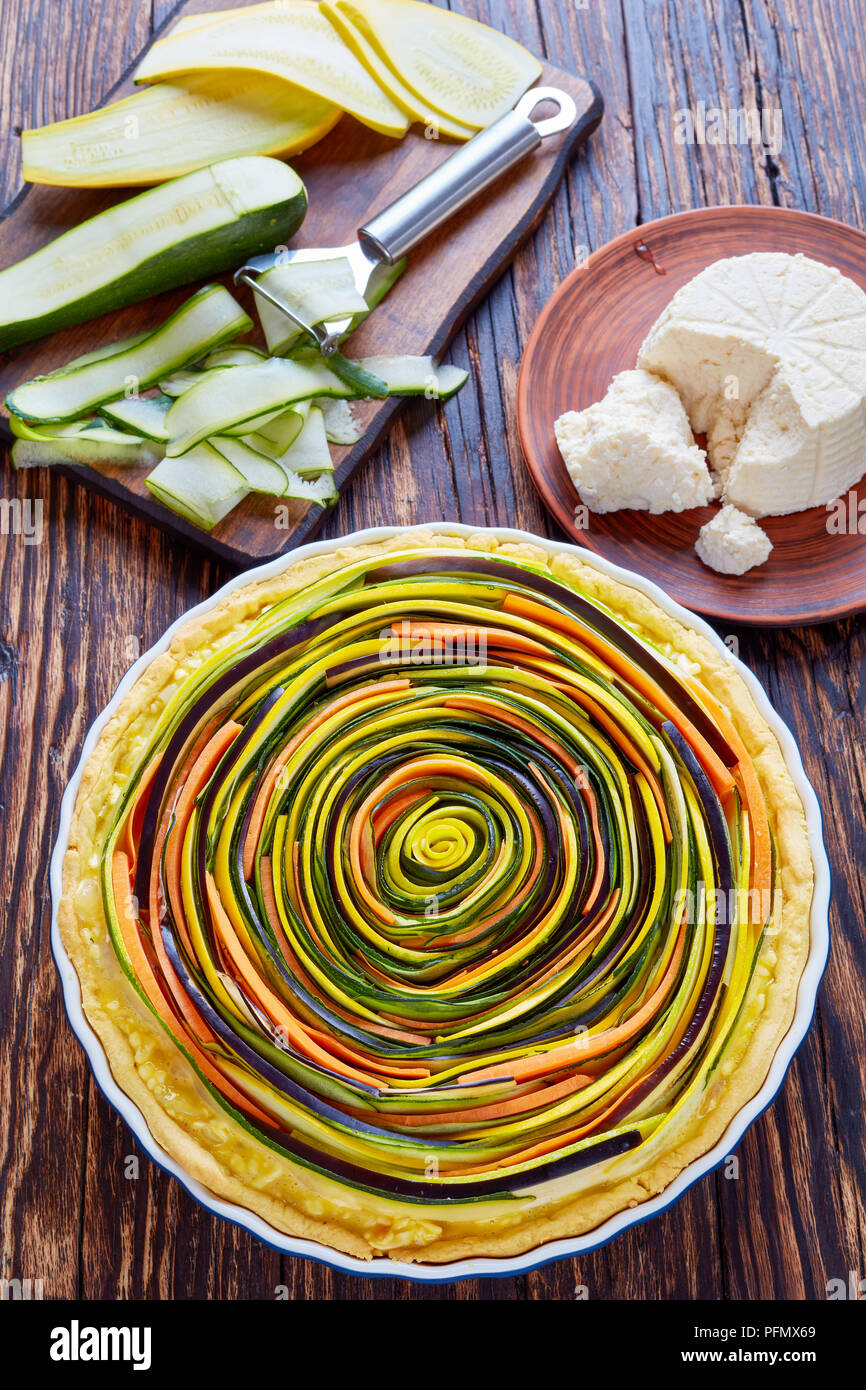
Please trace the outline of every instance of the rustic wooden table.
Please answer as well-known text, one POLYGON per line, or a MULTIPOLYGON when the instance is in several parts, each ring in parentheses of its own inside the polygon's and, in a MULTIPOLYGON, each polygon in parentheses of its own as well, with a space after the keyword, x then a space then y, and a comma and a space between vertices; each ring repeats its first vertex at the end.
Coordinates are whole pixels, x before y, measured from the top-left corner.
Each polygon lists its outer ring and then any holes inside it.
MULTIPOLYGON (((856 619, 812 629, 738 632, 741 654, 799 738, 806 766, 822 804, 835 882, 832 952, 813 1027, 776 1101, 739 1147, 739 1180, 717 1173, 703 1180, 666 1214, 579 1261, 562 1261, 525 1277, 434 1287, 345 1277, 307 1261, 287 1259, 203 1211, 175 1182, 142 1157, 138 1180, 125 1177, 125 1158, 136 1150, 129 1131, 101 1097, 66 1022, 49 947, 48 863, 63 788, 90 724, 132 659, 176 617, 228 579, 229 572, 81 488, 45 473, 16 478, 2 463, 3 496, 29 496, 38 476, 48 534, 40 546, 3 536, 0 554, 0 811, 8 845, 0 866, 3 917, 0 956, 0 1278, 42 1278, 45 1298, 270 1298, 281 1284, 296 1298, 571 1299, 583 1285, 591 1299, 824 1298, 827 1280, 866 1272, 865 1013, 862 1002, 866 909, 861 862, 866 846, 863 710, 866 681, 866 624, 856 619)), ((422 405, 403 416, 387 445, 348 489, 321 532, 328 537, 371 524, 450 518, 554 534, 523 467, 513 422, 515 379, 523 345, 541 307, 581 253, 650 218, 706 204, 761 203, 806 208, 866 227, 862 90, 866 89, 866 38, 862 0, 578 0, 459 0, 457 8, 493 23, 562 66, 591 75, 603 90, 607 114, 538 233, 455 341, 453 359, 472 368, 472 384, 436 418, 422 405), (764 111, 782 123, 782 148, 772 157, 753 144, 683 145, 674 140, 678 112, 700 104, 764 111)), ((101 100, 173 14, 172 0, 0 0, 0 207, 7 211, 21 195, 18 129, 90 109, 101 100)))

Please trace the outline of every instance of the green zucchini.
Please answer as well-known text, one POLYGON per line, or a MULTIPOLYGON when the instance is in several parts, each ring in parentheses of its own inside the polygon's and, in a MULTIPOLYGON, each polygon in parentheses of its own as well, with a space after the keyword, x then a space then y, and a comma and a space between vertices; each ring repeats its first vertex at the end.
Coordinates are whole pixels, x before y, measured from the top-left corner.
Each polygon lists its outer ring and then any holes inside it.
POLYGON ((216 450, 241 474, 251 491, 323 504, 335 500, 338 495, 330 469, 317 478, 304 477, 285 465, 283 459, 278 462, 262 455, 244 441, 224 436, 214 436, 207 442, 216 450))
MULTIPOLYGON (((350 317, 351 322, 341 339, 348 337, 389 292, 406 267, 406 258, 392 265, 381 264, 374 270, 364 297, 357 290, 348 257, 336 257, 312 262, 292 262, 264 273, 259 282, 275 296, 282 299, 308 324, 327 323, 350 317)), ((260 295, 256 301, 257 310, 271 355, 294 355, 293 350, 304 341, 304 336, 289 319, 260 295)))
MULTIPOLYGON (((348 257, 336 257, 331 259, 308 261, 294 261, 278 266, 262 275, 259 284, 282 302, 310 326, 330 321, 365 316, 369 309, 366 301, 357 288, 348 257)), ((262 297, 257 295, 256 306, 269 350, 272 355, 283 354, 302 337, 302 332, 288 317, 262 297)))
POLYGON ((119 465, 151 468, 163 458, 163 449, 159 444, 115 429, 101 421, 85 421, 59 426, 41 426, 39 432, 12 418, 11 425, 17 436, 11 452, 13 466, 18 469, 68 464, 83 464, 94 467, 119 465))
POLYGON ((293 472, 289 472, 287 485, 282 494, 283 497, 317 504, 324 507, 338 498, 339 494, 334 481, 332 473, 326 472, 317 477, 305 477, 293 472))
POLYGON ((296 440, 303 427, 309 407, 309 402, 300 402, 293 408, 261 422, 254 431, 246 424, 250 432, 243 436, 244 440, 259 452, 276 459, 286 452, 296 440))
POLYGON ((50 375, 59 375, 78 368, 114 355, 135 346, 149 336, 152 330, 146 330, 129 337, 84 353, 60 367, 55 369, 50 375))
POLYGON ((319 351, 304 350, 301 354, 291 354, 297 360, 327 361, 329 368, 351 390, 343 395, 349 398, 386 398, 389 394, 388 385, 382 378, 366 368, 364 362, 347 359, 339 352, 331 353, 326 360, 319 351))
POLYGON ((392 263, 380 262, 373 270, 365 292, 365 297, 369 311, 375 310, 390 291, 404 272, 408 264, 407 257, 400 260, 392 263))
POLYGON ((165 424, 165 417, 173 401, 170 397, 161 394, 153 397, 143 396, 119 399, 107 403, 100 407, 100 413, 109 423, 129 430, 143 437, 163 442, 167 440, 168 434, 165 424))
POLYGON ((202 380, 204 375, 204 371, 194 368, 177 370, 158 382, 161 393, 174 399, 178 397, 202 380))
POLYGON ((259 349, 246 344, 235 343, 227 345, 211 353, 205 360, 203 365, 205 369, 212 369, 222 367, 246 365, 251 365, 266 358, 268 354, 259 349))
MULTIPOLYGON (((221 432, 228 435, 235 435, 245 437, 249 434, 263 429, 284 413, 282 407, 272 410, 254 418, 246 420, 235 425, 225 427, 221 432)), ((261 452, 268 452, 266 449, 261 452)))
POLYGON ((78 438, 95 439, 104 444, 122 445, 140 443, 140 436, 118 428, 114 424, 92 417, 60 424, 42 424, 32 425, 12 415, 9 422, 12 433, 18 438, 31 441, 43 441, 52 442, 78 438))
POLYGON ((249 488, 240 473, 210 444, 201 444, 182 458, 164 458, 144 482, 152 494, 165 505, 197 526, 209 531, 248 494, 249 488))
POLYGON ((301 475, 333 472, 333 465, 325 429, 323 413, 318 407, 311 407, 301 430, 296 439, 287 450, 276 460, 284 469, 301 475))
POLYGON ((186 363, 196 360, 218 344, 251 327, 251 321, 224 287, 213 284, 201 290, 176 311, 160 328, 129 349, 61 373, 35 379, 14 389, 5 399, 9 411, 25 419, 37 421, 53 421, 73 419, 123 393, 131 379, 139 392, 186 363))
POLYGON ((179 456, 210 435, 222 434, 246 421, 256 422, 269 411, 287 410, 293 403, 324 395, 350 397, 354 391, 326 366, 323 361, 299 363, 291 360, 272 358, 259 364, 223 369, 206 374, 201 382, 176 399, 166 419, 169 436, 167 451, 168 456, 179 456))
POLYGON ((154 447, 139 438, 133 446, 109 448, 104 444, 79 438, 62 442, 16 440, 11 451, 12 466, 17 470, 68 465, 82 465, 98 469, 107 466, 152 467, 161 461, 162 454, 154 451, 154 447))
POLYGON ((423 395, 430 399, 446 400, 456 393, 465 383, 469 372, 449 364, 437 366, 431 356, 374 356, 360 360, 359 366, 385 381, 390 395, 398 396, 423 395))
POLYGON ((303 219, 308 199, 302 182, 288 165, 264 155, 222 161, 151 189, 80 224, 25 259, 0 272, 0 351, 187 283, 216 276, 289 239, 303 219))
POLYGON ((329 442, 339 445, 354 445, 364 436, 364 430, 360 428, 353 416, 350 404, 347 400, 326 398, 317 399, 312 403, 322 411, 326 435, 329 442))
POLYGON ((281 496, 288 482, 287 474, 277 462, 261 453, 239 438, 219 435, 210 438, 208 442, 221 456, 235 468, 251 491, 281 496))

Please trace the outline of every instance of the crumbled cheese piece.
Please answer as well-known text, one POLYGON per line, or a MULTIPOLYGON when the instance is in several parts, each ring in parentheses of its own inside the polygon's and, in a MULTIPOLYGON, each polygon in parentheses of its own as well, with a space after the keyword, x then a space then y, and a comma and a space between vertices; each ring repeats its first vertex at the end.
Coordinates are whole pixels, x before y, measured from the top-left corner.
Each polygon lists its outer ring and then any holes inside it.
POLYGON ((604 513, 624 508, 660 513, 704 506, 716 495, 703 452, 694 442, 689 424, 675 388, 647 371, 635 370, 616 375, 603 400, 580 412, 567 412, 555 422, 556 438, 566 466, 583 502, 594 512, 604 513))
POLYGON ((705 565, 723 574, 740 575, 767 560, 773 547, 767 535, 756 523, 752 517, 728 503, 707 523, 701 528, 695 547, 696 552, 705 565))

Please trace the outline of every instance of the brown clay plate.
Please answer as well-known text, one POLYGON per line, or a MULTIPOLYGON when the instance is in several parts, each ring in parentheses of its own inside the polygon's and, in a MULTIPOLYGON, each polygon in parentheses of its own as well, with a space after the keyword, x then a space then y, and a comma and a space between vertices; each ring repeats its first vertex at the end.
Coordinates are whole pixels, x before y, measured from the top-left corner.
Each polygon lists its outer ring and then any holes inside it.
MULTIPOLYGON (((713 508, 652 516, 639 510, 589 515, 586 530, 575 524, 575 507, 579 499, 554 440, 554 420, 566 410, 582 410, 602 397, 615 373, 632 368, 643 337, 677 289, 718 258, 758 251, 799 252, 836 267, 866 290, 866 234, 845 224, 802 211, 756 206, 700 209, 646 223, 603 246, 564 281, 540 314, 523 357, 518 386, 517 415, 521 444, 530 472, 542 498, 566 534, 590 550, 649 577, 685 606, 717 618, 739 623, 790 625, 822 622, 866 609, 866 503, 860 516, 857 489, 848 495, 844 530, 824 507, 760 522, 775 546, 768 562, 739 578, 717 574, 701 564, 693 550, 699 527, 713 514, 713 508)), ((859 483, 859 493, 866 499, 866 482, 859 483)))

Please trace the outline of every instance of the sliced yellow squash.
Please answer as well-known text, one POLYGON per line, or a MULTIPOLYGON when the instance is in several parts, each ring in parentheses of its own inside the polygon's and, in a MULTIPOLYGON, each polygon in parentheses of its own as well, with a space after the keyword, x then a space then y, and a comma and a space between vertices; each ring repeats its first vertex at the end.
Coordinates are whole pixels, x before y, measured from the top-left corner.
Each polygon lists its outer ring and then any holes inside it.
POLYGON ((367 125, 387 135, 402 137, 408 128, 408 118, 374 80, 341 39, 313 0, 279 0, 271 4, 258 5, 205 21, 199 26, 174 32, 155 43, 135 72, 136 82, 159 80, 208 69, 235 69, 263 73, 286 81, 346 110, 367 125))
POLYGON ((523 47, 492 28, 445 9, 415 0, 333 0, 338 10, 353 24, 384 62, 424 106, 476 130, 484 128, 508 111, 541 74, 540 63, 523 47))
POLYGON ((80 187, 122 186, 157 183, 193 171, 227 157, 251 154, 288 155, 303 150, 322 138, 343 115, 339 107, 276 78, 237 71, 191 73, 180 81, 162 83, 89 114, 22 133, 23 177, 32 183, 80 187))
POLYGON ((472 127, 451 119, 423 104, 378 54, 372 45, 341 8, 327 0, 320 0, 319 8, 370 74, 412 121, 434 128, 441 134, 457 140, 469 140, 476 132, 472 127))

